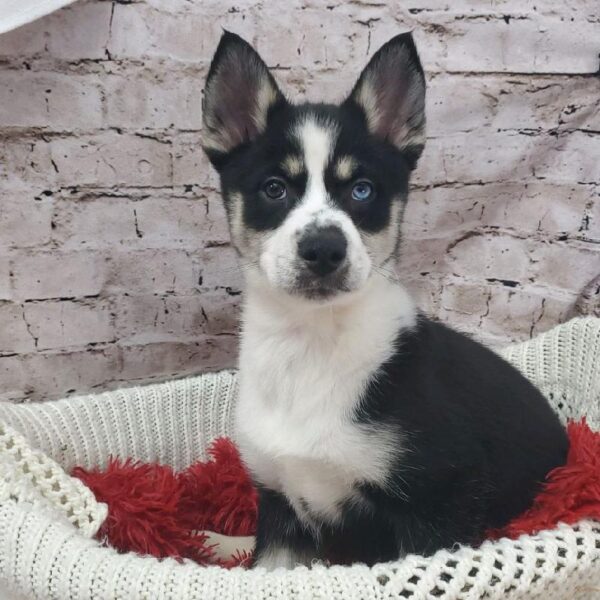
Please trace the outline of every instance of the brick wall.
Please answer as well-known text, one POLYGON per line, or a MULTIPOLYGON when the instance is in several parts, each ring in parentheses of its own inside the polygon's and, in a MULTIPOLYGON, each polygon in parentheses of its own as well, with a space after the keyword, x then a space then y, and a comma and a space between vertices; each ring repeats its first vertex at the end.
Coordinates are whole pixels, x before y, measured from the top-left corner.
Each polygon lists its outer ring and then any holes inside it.
POLYGON ((406 217, 404 258, 401 271, 425 309, 491 343, 525 339, 567 318, 582 288, 600 273, 600 5, 597 0, 495 0, 425 0, 387 3, 376 0, 293 0, 289 1, 207 0, 83 1, 0 38, 0 398, 47 398, 234 365, 241 279, 230 247, 215 178, 199 148, 200 95, 209 60, 224 26, 253 41, 292 98, 340 99, 372 51, 397 32, 413 28, 428 75, 429 142, 417 174, 406 217))

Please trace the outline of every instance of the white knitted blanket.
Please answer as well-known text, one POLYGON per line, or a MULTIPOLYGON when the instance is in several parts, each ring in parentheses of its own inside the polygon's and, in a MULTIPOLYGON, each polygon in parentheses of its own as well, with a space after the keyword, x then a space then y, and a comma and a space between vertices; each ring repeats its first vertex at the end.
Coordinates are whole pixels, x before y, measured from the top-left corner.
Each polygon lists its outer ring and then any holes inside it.
MULTIPOLYGON (((106 466, 109 455, 166 463, 179 470, 199 459, 205 459, 205 449, 215 437, 232 434, 231 417, 237 390, 235 372, 222 372, 158 384, 45 403, 0 404, 0 598, 27 598, 65 600, 214 600, 307 599, 334 600, 402 599, 423 600, 493 599, 600 600, 600 523, 587 521, 511 541, 486 542, 478 549, 462 547, 454 551, 440 551, 429 559, 413 555, 399 561, 374 566, 330 567, 318 565, 268 573, 263 570, 225 569, 119 553, 92 539, 106 515, 106 506, 97 503, 89 490, 66 474, 73 466, 106 466)), ((586 417, 591 428, 600 429, 600 318, 575 319, 529 342, 510 347, 501 353, 537 384, 564 420, 586 417)))

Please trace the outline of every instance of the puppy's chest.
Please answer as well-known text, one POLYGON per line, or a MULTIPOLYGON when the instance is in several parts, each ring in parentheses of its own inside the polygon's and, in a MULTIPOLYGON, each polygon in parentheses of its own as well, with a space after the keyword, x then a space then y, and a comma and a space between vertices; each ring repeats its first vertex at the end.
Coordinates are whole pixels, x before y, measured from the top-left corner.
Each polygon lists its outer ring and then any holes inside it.
POLYGON ((346 356, 345 360, 337 360, 336 352, 317 347, 295 348, 288 342, 275 349, 271 340, 270 360, 262 362, 256 344, 250 357, 242 350, 240 396, 237 412, 237 434, 244 459, 258 481, 267 487, 285 494, 300 517, 307 521, 321 521, 334 522, 339 518, 341 506, 345 501, 359 499, 358 484, 366 482, 384 484, 400 445, 393 432, 384 426, 367 426, 356 421, 354 414, 357 405, 379 363, 377 358, 346 356))
POLYGON ((256 403, 253 410, 253 421, 240 426, 242 452, 247 463, 257 480, 268 488, 281 492, 286 496, 300 517, 308 521, 320 521, 335 522, 339 517, 342 504, 346 501, 359 499, 358 485, 365 482, 381 483, 385 480, 393 452, 387 431, 363 427, 342 415, 327 415, 315 413, 311 418, 296 419, 294 415, 270 411, 256 403))

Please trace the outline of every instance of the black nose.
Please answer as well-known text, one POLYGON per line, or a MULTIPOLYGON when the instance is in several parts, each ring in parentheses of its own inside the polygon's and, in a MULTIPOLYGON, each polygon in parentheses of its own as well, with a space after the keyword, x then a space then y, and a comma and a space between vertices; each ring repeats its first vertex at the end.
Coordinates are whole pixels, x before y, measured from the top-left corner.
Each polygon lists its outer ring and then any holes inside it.
POLYGON ((315 274, 320 276, 324 276, 334 272, 343 262, 346 256, 347 244, 346 238, 339 228, 331 226, 323 228, 310 230, 298 241, 298 254, 304 261, 307 267, 315 274))

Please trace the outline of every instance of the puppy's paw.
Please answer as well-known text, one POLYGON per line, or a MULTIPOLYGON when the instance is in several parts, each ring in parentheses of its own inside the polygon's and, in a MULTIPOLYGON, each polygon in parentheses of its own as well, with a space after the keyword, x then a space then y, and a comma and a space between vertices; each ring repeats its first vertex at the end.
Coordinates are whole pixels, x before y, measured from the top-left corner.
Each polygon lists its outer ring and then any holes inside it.
POLYGON ((289 548, 278 547, 274 548, 270 548, 260 553, 253 565, 253 568, 263 568, 270 571, 280 568, 291 569, 299 565, 310 566, 311 560, 308 556, 297 552, 289 548))

